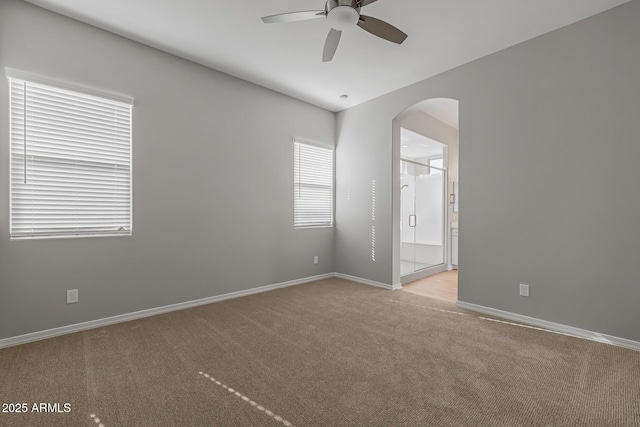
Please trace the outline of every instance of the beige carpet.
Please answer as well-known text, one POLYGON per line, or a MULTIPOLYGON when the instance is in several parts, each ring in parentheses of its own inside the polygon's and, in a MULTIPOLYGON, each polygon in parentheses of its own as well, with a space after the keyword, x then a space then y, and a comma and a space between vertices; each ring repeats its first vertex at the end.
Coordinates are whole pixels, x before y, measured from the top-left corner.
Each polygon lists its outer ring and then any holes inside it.
POLYGON ((408 293, 387 291, 338 279, 330 279, 0 350, 0 401, 6 403, 35 403, 71 403, 70 413, 0 413, 0 426, 231 426, 640 426, 640 352, 556 334, 487 321, 447 303, 408 293))

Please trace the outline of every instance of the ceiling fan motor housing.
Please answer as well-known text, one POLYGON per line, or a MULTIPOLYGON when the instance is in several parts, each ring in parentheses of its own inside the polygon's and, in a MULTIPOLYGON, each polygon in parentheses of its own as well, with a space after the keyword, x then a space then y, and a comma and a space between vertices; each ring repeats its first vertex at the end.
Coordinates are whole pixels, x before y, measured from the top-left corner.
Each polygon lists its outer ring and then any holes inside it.
POLYGON ((325 7, 326 11, 327 19, 331 27, 337 30, 344 30, 355 27, 358 22, 360 15, 360 8, 357 0, 328 0, 325 7))

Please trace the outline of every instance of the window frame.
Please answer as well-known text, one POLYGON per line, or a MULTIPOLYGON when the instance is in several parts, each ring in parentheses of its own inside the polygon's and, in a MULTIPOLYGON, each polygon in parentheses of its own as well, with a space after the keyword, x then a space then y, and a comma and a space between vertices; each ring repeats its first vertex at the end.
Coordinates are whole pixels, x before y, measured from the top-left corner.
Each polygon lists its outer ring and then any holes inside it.
POLYGON ((296 137, 293 140, 293 155, 294 159, 293 167, 294 171, 293 176, 293 195, 294 199, 293 208, 293 221, 294 229, 332 228, 334 227, 335 221, 335 162, 336 158, 335 153, 335 147, 330 145, 311 140, 296 137), (296 166, 300 160, 296 157, 296 146, 297 144, 301 146, 307 146, 329 151, 331 154, 331 186, 324 186, 330 190, 330 221, 327 223, 316 223, 302 224, 296 221, 297 203, 296 204, 297 197, 296 192, 300 190, 300 185, 305 186, 297 180, 296 166))
MULTIPOLYGON (((9 92, 8 96, 10 117, 8 121, 9 135, 9 232, 10 240, 31 240, 69 238, 131 236, 133 232, 133 110, 134 102, 132 98, 105 92, 44 77, 34 74, 6 68, 9 92), (120 108, 128 116, 125 137, 120 139, 126 143, 125 157, 128 161, 123 164, 129 167, 122 168, 122 164, 108 158, 112 153, 107 152, 107 161, 84 160, 80 162, 94 163, 93 167, 97 168, 113 166, 123 172, 128 181, 128 189, 124 192, 129 196, 115 198, 116 203, 125 200, 129 203, 124 205, 128 212, 127 225, 123 232, 118 230, 124 226, 106 231, 91 230, 87 232, 88 227, 79 227, 80 222, 72 224, 78 229, 74 232, 67 229, 60 231, 42 230, 29 233, 16 231, 14 221, 17 216, 14 211, 16 208, 14 199, 21 191, 16 189, 12 172, 15 163, 14 133, 15 129, 13 110, 14 99, 12 89, 15 83, 24 83, 26 88, 30 85, 54 92, 58 91, 63 95, 75 96, 79 99, 86 98, 109 104, 115 109, 120 108)), ((62 162, 79 162, 74 156, 73 151, 82 152, 83 147, 73 140, 77 144, 69 144, 71 154, 67 157, 59 156, 62 162)), ((26 102, 27 95, 25 91, 22 111, 25 129, 26 127, 26 102)), ((81 177, 72 182, 71 188, 78 188, 78 184, 84 182, 81 177)), ((45 183, 60 184, 61 180, 51 179, 45 183)), ((96 153, 95 149, 87 150, 89 158, 96 153)), ((28 149, 29 137, 27 136, 24 149, 28 149)), ((103 217, 107 217, 112 212, 107 209, 103 217)), ((26 163, 28 157, 23 154, 26 163)), ((91 174, 91 165, 87 169, 91 174)), ((106 204, 107 208, 115 206, 106 204)), ((110 185, 114 185, 108 181, 104 180, 110 185)), ((52 126, 53 132, 57 128, 52 126)), ((60 206, 66 206, 62 202, 60 206)), ((61 170, 65 171, 64 165, 61 170)), ((98 176, 98 186, 100 181, 98 176)))

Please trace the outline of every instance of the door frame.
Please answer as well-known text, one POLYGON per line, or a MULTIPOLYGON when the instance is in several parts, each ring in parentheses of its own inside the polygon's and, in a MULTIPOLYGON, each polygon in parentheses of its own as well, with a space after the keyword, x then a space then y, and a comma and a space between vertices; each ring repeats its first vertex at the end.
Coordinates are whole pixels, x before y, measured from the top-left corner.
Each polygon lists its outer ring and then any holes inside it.
MULTIPOLYGON (((400 258, 401 240, 400 223, 401 213, 400 204, 401 198, 400 191, 400 178, 401 126, 404 120, 421 109, 421 104, 435 100, 442 99, 450 99, 459 102, 456 98, 445 96, 434 96, 425 99, 410 106, 399 112, 396 117, 392 120, 392 137, 391 146, 392 154, 391 158, 392 212, 392 285, 393 289, 402 289, 402 284, 405 280, 401 281, 400 258)), ((451 234, 449 228, 448 208, 447 211, 447 222, 445 230, 446 252, 446 262, 442 267, 444 271, 449 270, 451 261, 451 234)), ((447 190, 446 194, 450 194, 451 190, 447 183, 447 190)), ((407 275, 406 278, 416 280, 412 275, 407 275)), ((440 271, 436 271, 438 267, 433 269, 433 275, 440 271)), ((458 150, 461 142, 458 138, 458 150)), ((458 111, 461 109, 458 104, 458 111)))

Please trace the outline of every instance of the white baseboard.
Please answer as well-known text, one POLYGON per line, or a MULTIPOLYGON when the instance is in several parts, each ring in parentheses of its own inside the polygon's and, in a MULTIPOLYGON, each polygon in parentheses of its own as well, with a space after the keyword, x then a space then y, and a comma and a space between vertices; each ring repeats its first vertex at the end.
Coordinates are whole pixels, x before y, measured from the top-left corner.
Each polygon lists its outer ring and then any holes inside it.
POLYGON ((640 350, 640 342, 591 331, 539 319, 475 304, 460 301, 456 301, 456 305, 461 308, 519 322, 524 324, 542 328, 572 336, 589 340, 623 347, 635 350, 640 350))
POLYGON ((207 304, 273 290, 329 278, 334 277, 334 272, 320 275, 274 284, 259 287, 235 292, 189 301, 119 315, 60 327, 2 339, 0 339, 0 349, 8 347, 76 332, 147 317, 207 304))
MULTIPOLYGON (((0 349, 8 347, 67 334, 170 312, 269 291, 282 288, 335 277, 389 290, 398 290, 402 288, 401 284, 391 285, 341 273, 328 273, 320 275, 303 278, 215 296, 143 310, 105 318, 65 326, 2 339, 0 339, 0 349)), ((530 317, 479 305, 458 301, 456 305, 462 308, 503 318, 585 339, 624 347, 640 351, 640 342, 586 330, 530 317)))
POLYGON ((352 281, 359 283, 391 290, 396 290, 401 288, 401 285, 398 289, 397 285, 391 285, 362 278, 341 273, 333 273, 333 276, 339 278, 352 281))
POLYGON ((0 349, 26 343, 95 328, 166 313, 198 306, 269 291, 277 289, 335 277, 382 288, 392 290, 401 289, 401 285, 390 285, 340 273, 327 273, 319 275, 259 287, 215 296, 158 307, 89 321, 6 338, 0 340, 0 349))

